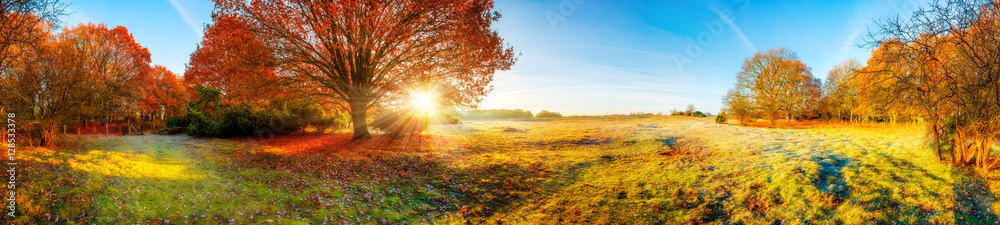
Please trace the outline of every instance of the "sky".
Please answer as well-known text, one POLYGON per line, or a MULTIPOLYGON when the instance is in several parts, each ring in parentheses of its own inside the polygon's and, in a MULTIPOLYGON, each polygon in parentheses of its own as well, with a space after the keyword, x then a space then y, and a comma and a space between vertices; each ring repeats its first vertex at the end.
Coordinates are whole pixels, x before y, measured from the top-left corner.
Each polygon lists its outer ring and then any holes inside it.
POLYGON ((207 0, 61 0, 69 4, 67 12, 71 14, 62 19, 64 23, 63 27, 73 27, 83 23, 103 23, 110 28, 118 26, 125 26, 132 34, 137 43, 149 49, 152 63, 162 65, 169 69, 180 77, 185 70, 185 64, 189 62, 190 54, 196 50, 197 45, 202 39, 202 33, 206 24, 211 22, 211 13, 214 6, 212 2, 207 0))
MULTIPOLYGON (((784 46, 795 52, 803 62, 810 66, 815 77, 824 78, 833 67, 848 59, 867 60, 871 50, 858 47, 873 21, 897 15, 908 16, 925 1, 879 0, 766 1, 762 0, 667 1, 533 0, 496 0, 494 9, 503 15, 493 28, 521 55, 511 70, 496 72, 493 83, 494 90, 482 100, 480 108, 499 108, 555 111, 567 115, 626 114, 632 112, 667 113, 672 109, 683 110, 690 103, 703 112, 715 114, 722 108, 721 100, 726 91, 734 86, 735 78, 744 60, 755 52, 784 46)), ((205 23, 211 23, 212 2, 205 0, 121 0, 97 1, 69 0, 71 15, 64 19, 68 27, 84 22, 104 23, 110 27, 121 25, 127 27, 138 43, 150 49, 152 63, 163 65, 178 75, 182 75, 191 54, 199 43, 205 23)))

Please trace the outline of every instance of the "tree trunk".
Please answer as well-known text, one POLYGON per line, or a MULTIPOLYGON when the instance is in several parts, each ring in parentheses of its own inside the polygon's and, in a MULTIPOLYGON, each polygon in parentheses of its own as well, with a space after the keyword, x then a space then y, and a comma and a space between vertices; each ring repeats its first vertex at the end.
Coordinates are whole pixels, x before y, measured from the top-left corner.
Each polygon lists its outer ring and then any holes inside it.
POLYGON ((940 131, 938 130, 938 126, 937 122, 934 122, 932 126, 932 130, 934 137, 934 141, 935 151, 937 158, 941 161, 943 160, 941 155, 940 142, 940 131))
POLYGON ((352 140, 368 139, 372 137, 368 130, 366 120, 368 106, 368 102, 361 97, 354 97, 349 100, 349 104, 351 112, 351 116, 354 130, 354 134, 352 140))

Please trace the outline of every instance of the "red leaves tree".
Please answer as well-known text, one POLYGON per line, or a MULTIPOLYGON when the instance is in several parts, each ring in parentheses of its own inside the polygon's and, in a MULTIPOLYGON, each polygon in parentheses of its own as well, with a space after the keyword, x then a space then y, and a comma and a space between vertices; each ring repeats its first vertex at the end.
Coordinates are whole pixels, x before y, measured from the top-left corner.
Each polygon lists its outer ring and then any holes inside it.
POLYGON ((64 76, 79 77, 82 81, 80 85, 74 89, 75 94, 82 98, 80 104, 83 116, 105 119, 119 118, 134 115, 139 109, 142 98, 142 89, 137 88, 148 75, 150 59, 150 54, 147 49, 136 43, 126 27, 120 26, 110 29, 101 24, 82 24, 75 27, 63 30, 57 37, 54 50, 58 53, 58 57, 53 57, 54 72, 64 76))
POLYGON ((252 32, 240 18, 216 14, 212 16, 214 23, 207 27, 202 42, 192 55, 184 76, 184 82, 190 87, 199 84, 220 89, 225 95, 223 101, 233 103, 250 103, 255 106, 262 107, 281 101, 290 95, 291 86, 277 77, 271 50, 264 46, 261 35, 252 32))
POLYGON ((44 41, 48 34, 47 29, 53 27, 50 25, 58 23, 60 16, 64 15, 65 4, 59 2, 59 0, 0 0, 0 67, 7 67, 10 60, 17 60, 13 58, 27 52, 25 48, 38 47, 38 41, 44 41), (41 27, 46 27, 46 29, 37 29, 41 27))
POLYGON ((446 0, 359 0, 337 1, 273 0, 215 0, 218 15, 242 18, 251 30, 263 37, 268 48, 273 50, 275 63, 284 77, 313 88, 311 94, 327 97, 350 113, 354 127, 354 139, 370 138, 365 120, 370 107, 382 106, 400 99, 407 93, 419 89, 435 92, 443 103, 460 106, 474 106, 492 89, 490 85, 494 71, 509 69, 516 59, 512 48, 505 46, 497 32, 491 29, 491 24, 499 19, 499 13, 492 11, 493 1, 485 0, 462 1, 446 0))
POLYGON ((43 35, 31 43, 15 45, 13 49, 24 51, 10 65, 0 68, 0 81, 7 85, 0 85, 5 94, 0 97, 5 107, 11 105, 25 111, 19 114, 31 121, 28 125, 28 136, 35 143, 43 145, 48 143, 53 139, 57 123, 66 118, 93 118, 104 119, 121 118, 135 114, 139 109, 143 92, 139 87, 146 78, 149 68, 149 52, 134 41, 126 28, 120 26, 109 30, 102 24, 82 24, 75 27, 66 29, 53 37, 45 26, 37 27, 35 31, 43 35))
POLYGON ((145 89, 143 94, 144 98, 141 107, 143 114, 145 114, 147 119, 156 119, 163 120, 169 117, 181 115, 185 113, 186 105, 190 98, 185 87, 177 75, 160 65, 156 65, 149 70, 149 75, 142 86, 145 89))

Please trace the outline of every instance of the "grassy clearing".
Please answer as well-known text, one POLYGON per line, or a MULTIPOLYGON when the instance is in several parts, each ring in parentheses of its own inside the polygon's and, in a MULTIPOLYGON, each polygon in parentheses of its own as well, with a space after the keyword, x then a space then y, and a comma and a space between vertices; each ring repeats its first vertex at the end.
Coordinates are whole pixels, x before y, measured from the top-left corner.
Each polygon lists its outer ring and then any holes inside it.
POLYGON ((349 142, 349 135, 309 135, 251 139, 199 139, 182 136, 84 136, 52 148, 22 149, 19 217, 2 219, 8 223, 106 223, 122 221, 145 223, 193 223, 198 224, 279 222, 284 224, 329 223, 651 223, 850 223, 976 223, 997 221, 999 175, 952 168, 938 163, 921 139, 922 131, 914 126, 853 127, 845 125, 812 126, 808 129, 768 129, 715 124, 710 119, 682 117, 598 117, 543 120, 477 120, 458 125, 436 126, 422 135, 395 140, 377 138, 366 142, 349 142))

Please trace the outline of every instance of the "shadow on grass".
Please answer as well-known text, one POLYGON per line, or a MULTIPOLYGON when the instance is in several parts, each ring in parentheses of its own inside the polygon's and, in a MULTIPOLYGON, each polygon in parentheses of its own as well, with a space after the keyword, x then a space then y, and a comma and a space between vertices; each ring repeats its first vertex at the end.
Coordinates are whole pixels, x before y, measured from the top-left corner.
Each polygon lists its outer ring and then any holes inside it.
POLYGON ((954 223, 959 224, 992 224, 1000 221, 995 213, 991 211, 991 206, 994 200, 989 185, 979 176, 972 171, 965 169, 956 169, 953 175, 957 178, 953 185, 954 203, 954 208, 955 218, 954 223))
MULTIPOLYGON (((423 135, 399 139, 383 138, 379 135, 368 141, 349 141, 350 135, 324 137, 308 136, 262 141, 260 149, 220 149, 214 154, 223 156, 214 159, 213 164, 239 179, 271 186, 280 186, 294 194, 304 192, 317 192, 325 198, 337 198, 331 193, 340 192, 347 196, 359 196, 363 202, 377 202, 385 200, 378 196, 397 196, 406 204, 427 206, 400 210, 400 214, 460 216, 467 223, 482 223, 495 214, 512 208, 530 195, 543 188, 541 180, 545 175, 539 164, 522 165, 507 163, 485 162, 465 163, 461 166, 457 166, 446 158, 427 153, 433 151, 434 137, 423 135), (318 190, 317 186, 330 183, 337 184, 331 188, 318 190)), ((379 218, 390 223, 398 223, 407 221, 397 218, 379 218)), ((361 206, 357 209, 377 211, 378 206, 361 206)), ((306 208, 324 206, 313 202, 304 202, 306 208)))
POLYGON ((851 187, 845 182, 843 172, 844 168, 851 162, 851 160, 838 155, 830 155, 825 157, 818 157, 814 158, 822 167, 815 185, 817 189, 831 195, 835 204, 840 204, 845 200, 850 198, 851 191, 851 187))
POLYGON ((943 200, 946 196, 938 192, 937 188, 947 184, 947 181, 908 160, 882 153, 873 153, 875 161, 862 161, 858 166, 849 166, 857 170, 852 174, 856 175, 849 178, 852 191, 851 198, 846 200, 866 211, 860 215, 852 215, 848 217, 860 217, 868 219, 862 221, 875 222, 881 224, 911 223, 940 223, 939 212, 946 209, 938 206, 935 202, 943 200))

